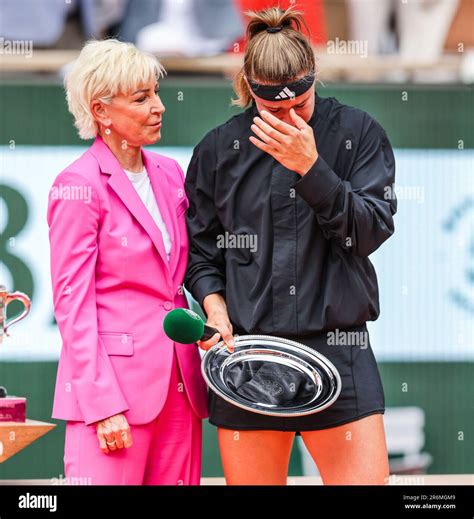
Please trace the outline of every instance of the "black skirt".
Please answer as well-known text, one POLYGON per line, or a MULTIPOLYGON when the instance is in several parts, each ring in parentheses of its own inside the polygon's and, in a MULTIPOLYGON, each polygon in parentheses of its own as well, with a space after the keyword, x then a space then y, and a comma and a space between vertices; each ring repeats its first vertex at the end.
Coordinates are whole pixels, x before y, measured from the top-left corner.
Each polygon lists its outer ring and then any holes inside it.
MULTIPOLYGON (((229 403, 209 389, 209 422, 218 427, 235 430, 271 430, 296 432, 326 429, 348 423, 372 414, 385 412, 384 392, 376 360, 372 350, 366 324, 347 329, 306 336, 278 336, 299 342, 316 350, 330 360, 338 370, 341 377, 342 387, 339 397, 330 407, 322 411, 301 417, 283 418, 259 414, 244 410, 229 403)), ((239 332, 234 327, 234 334, 244 335, 246 332, 239 332)))

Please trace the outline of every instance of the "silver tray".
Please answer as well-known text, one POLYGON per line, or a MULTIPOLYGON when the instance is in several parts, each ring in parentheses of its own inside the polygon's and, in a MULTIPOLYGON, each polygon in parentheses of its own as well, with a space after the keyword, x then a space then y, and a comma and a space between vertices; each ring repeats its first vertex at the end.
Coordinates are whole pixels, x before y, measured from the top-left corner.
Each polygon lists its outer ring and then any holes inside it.
POLYGON ((222 340, 206 352, 201 365, 202 374, 209 388, 226 401, 245 410, 269 416, 294 417, 320 412, 333 404, 339 396, 341 389, 341 378, 335 366, 324 356, 314 349, 294 341, 273 336, 261 335, 234 336, 235 344, 234 352, 230 353, 222 340))

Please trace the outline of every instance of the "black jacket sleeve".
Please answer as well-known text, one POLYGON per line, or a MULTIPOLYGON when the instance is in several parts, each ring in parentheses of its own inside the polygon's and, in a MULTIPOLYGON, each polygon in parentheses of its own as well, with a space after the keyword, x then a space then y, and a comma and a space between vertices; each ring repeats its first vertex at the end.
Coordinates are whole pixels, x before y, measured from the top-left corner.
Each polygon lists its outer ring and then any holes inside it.
POLYGON ((347 180, 342 180, 320 156, 312 167, 294 186, 295 190, 315 211, 317 220, 326 239, 335 240, 343 249, 365 258, 372 253, 387 239, 394 233, 393 216, 396 212, 397 202, 394 195, 395 163, 392 147, 384 130, 376 121, 367 116, 365 116, 362 134, 356 157, 347 180))
POLYGON ((202 307, 203 299, 210 293, 225 292, 225 249, 217 247, 218 234, 224 234, 221 224, 216 214, 214 194, 216 178, 216 130, 212 130, 195 148, 187 172, 185 183, 186 194, 189 200, 189 206, 186 217, 190 246, 187 272, 185 278, 185 286, 202 307))

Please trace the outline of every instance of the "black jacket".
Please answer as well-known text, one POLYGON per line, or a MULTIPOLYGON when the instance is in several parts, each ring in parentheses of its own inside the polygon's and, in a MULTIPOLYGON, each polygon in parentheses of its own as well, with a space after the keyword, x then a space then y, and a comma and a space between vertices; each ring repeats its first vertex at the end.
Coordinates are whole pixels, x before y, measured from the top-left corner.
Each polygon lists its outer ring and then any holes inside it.
POLYGON ((207 294, 223 292, 235 333, 252 333, 292 335, 305 335, 337 328, 342 329, 377 319, 380 312, 376 273, 368 257, 394 232, 393 216, 397 210, 394 192, 395 161, 392 149, 384 129, 365 112, 339 103, 335 98, 320 98, 316 93, 316 108, 308 124, 313 127, 319 156, 311 170, 303 177, 281 165, 269 155, 256 148, 250 141, 252 119, 258 113, 255 105, 209 132, 195 148, 186 177, 186 192, 190 203, 187 215, 190 251, 185 285, 200 305, 207 294))

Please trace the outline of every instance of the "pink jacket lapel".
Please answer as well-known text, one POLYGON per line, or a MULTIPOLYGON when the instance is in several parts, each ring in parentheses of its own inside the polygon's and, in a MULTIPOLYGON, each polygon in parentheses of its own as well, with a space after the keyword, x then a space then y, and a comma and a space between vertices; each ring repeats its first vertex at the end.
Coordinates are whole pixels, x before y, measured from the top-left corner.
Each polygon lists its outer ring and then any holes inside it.
POLYGON ((145 166, 148 172, 157 203, 171 239, 172 243, 170 254, 170 270, 172 275, 176 270, 178 259, 178 253, 180 249, 180 240, 175 208, 174 201, 171 196, 171 192, 166 173, 162 166, 159 163, 156 156, 144 150, 142 154, 145 166))
POLYGON ((142 151, 145 166, 149 175, 161 215, 166 224, 173 245, 170 256, 170 262, 168 262, 161 232, 150 213, 141 200, 117 159, 101 138, 97 137, 91 149, 91 153, 95 156, 99 163, 102 173, 110 175, 108 183, 150 237, 163 261, 168 283, 172 287, 172 273, 177 260, 174 253, 176 250, 177 230, 174 222, 170 215, 166 194, 170 189, 164 172, 157 179, 159 165, 153 160, 147 152, 142 151))

